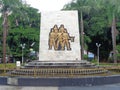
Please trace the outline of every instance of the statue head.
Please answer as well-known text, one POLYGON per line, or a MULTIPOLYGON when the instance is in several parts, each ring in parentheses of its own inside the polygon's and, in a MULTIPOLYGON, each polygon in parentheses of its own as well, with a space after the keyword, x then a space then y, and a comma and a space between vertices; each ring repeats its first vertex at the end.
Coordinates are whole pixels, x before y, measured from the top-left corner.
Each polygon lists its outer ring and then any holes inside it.
POLYGON ((62 24, 61 23, 60 28, 64 28, 64 25, 62 24))
POLYGON ((53 28, 54 32, 58 32, 58 26, 56 25, 55 24, 53 28))

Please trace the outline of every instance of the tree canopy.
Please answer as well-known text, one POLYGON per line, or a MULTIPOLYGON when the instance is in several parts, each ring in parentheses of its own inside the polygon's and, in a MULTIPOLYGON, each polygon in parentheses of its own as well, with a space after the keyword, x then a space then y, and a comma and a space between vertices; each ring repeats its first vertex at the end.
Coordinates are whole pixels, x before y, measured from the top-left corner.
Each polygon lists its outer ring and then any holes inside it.
MULTIPOLYGON (((7 38, 6 45, 7 43, 6 47, 7 45, 6 51, 6 55, 10 57, 14 57, 15 60, 21 60, 22 54, 22 46, 21 48, 20 44, 24 44, 25 43, 26 45, 24 51, 24 56, 27 58, 25 59, 29 58, 30 49, 31 47, 34 51, 38 52, 39 44, 39 35, 40 29, 39 31, 40 25, 40 13, 38 13, 38 10, 32 7, 31 7, 25 3, 22 2, 22 0, 1 0, 0 2, 3 7, 2 6, 1 11, 2 13, 9 11, 8 13, 9 15, 7 16, 8 20, 8 27, 7 36, 6 40, 7 38), (34 42, 35 42, 35 45, 33 46, 30 45, 34 42)), ((2 51, 3 36, 2 32, 3 34, 3 25, 2 25, 4 17, 3 18, 3 13, 1 17, 0 20, 1 25, 0 28, 0 33, 1 31, 0 36, 1 40, 0 49, 0 57, 2 57, 2 51)))
MULTIPOLYGON (((100 43, 101 44, 100 51, 100 61, 108 61, 109 55, 109 54, 113 49, 112 37, 111 30, 113 20, 113 16, 114 14, 115 18, 116 27, 117 31, 120 31, 120 0, 72 0, 72 1, 64 6, 62 10, 78 10, 79 20, 80 23, 81 19, 81 11, 82 13, 83 25, 84 25, 83 29, 84 33, 84 49, 95 54, 96 56, 97 54, 97 50, 96 43, 100 43)), ((15 60, 21 60, 22 54, 22 49, 20 45, 25 43, 26 45, 24 51, 24 55, 26 58, 31 58, 29 54, 30 54, 30 51, 31 47, 34 51, 38 52, 39 48, 39 36, 40 30, 39 32, 40 26, 40 13, 38 13, 38 10, 32 7, 31 7, 25 3, 22 2, 22 0, 0 0, 0 5, 4 6, 3 7, 2 9, 0 6, 0 8, 2 15, 0 18, 0 24, 1 22, 0 31, 0 57, 2 57, 2 53, 3 33, 3 23, 4 19, 3 14, 4 12, 9 11, 8 20, 7 42, 7 55, 15 58, 15 60), (35 45, 33 46, 30 45, 34 42, 35 42, 35 45)), ((117 34, 116 41, 117 47, 116 47, 118 55, 117 54, 119 61, 120 59, 120 55, 119 57, 120 51, 119 52, 120 46, 120 34, 117 34)))
MULTIPOLYGON (((109 53, 113 50, 112 45, 112 38, 111 29, 113 17, 113 13, 115 16, 116 24, 116 28, 119 32, 120 30, 120 22, 119 24, 120 18, 120 7, 119 5, 120 1, 118 0, 74 0, 67 4, 63 7, 63 10, 78 10, 79 15, 79 19, 81 17, 80 13, 81 11, 83 12, 84 28, 84 47, 86 44, 86 50, 95 54, 96 56, 97 54, 97 50, 96 43, 100 43, 101 44, 100 51, 100 59, 103 61, 107 61, 109 56, 109 53)), ((117 45, 120 45, 120 35, 117 35, 117 45)), ((80 20, 79 21, 80 23, 80 20)))

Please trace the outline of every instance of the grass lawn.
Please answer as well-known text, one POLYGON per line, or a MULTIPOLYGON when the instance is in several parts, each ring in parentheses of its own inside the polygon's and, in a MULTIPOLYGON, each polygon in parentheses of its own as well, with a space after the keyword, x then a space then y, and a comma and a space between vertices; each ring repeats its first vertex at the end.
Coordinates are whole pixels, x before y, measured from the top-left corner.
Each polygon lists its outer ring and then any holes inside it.
POLYGON ((11 69, 16 68, 16 63, 9 63, 3 64, 5 63, 0 63, 0 69, 2 69, 6 67, 6 68, 11 69))

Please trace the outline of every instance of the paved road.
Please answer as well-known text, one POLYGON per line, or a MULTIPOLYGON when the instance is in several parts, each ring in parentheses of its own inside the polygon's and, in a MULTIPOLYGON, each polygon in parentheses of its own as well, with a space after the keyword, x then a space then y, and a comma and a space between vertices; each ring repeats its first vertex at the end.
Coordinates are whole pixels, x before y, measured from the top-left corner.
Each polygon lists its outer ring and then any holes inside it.
MULTIPOLYGON (((85 87, 60 87, 59 90, 120 90, 120 84, 119 86, 115 85, 108 85, 106 86, 99 86, 85 87)), ((48 88, 48 90, 49 90, 49 89, 48 88)))
POLYGON ((99 86, 95 86, 81 87, 33 87, 25 86, 27 87, 15 86, 0 86, 0 90, 120 90, 120 84, 114 84, 110 85, 99 86))

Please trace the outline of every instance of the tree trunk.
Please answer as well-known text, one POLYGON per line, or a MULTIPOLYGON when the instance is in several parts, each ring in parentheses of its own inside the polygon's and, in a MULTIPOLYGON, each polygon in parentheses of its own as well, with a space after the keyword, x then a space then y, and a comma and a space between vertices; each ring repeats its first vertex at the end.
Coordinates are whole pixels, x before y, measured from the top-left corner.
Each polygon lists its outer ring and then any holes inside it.
POLYGON ((83 33, 84 29, 83 20, 82 10, 81 12, 81 23, 80 21, 81 27, 81 58, 83 61, 84 57, 84 31, 83 33))
POLYGON ((116 49, 116 25, 115 16, 113 14, 113 19, 111 28, 112 38, 113 50, 113 58, 115 65, 117 62, 116 49))
POLYGON ((3 22, 3 61, 5 65, 6 63, 6 39, 8 26, 7 13, 5 11, 3 14, 4 21, 3 22))

